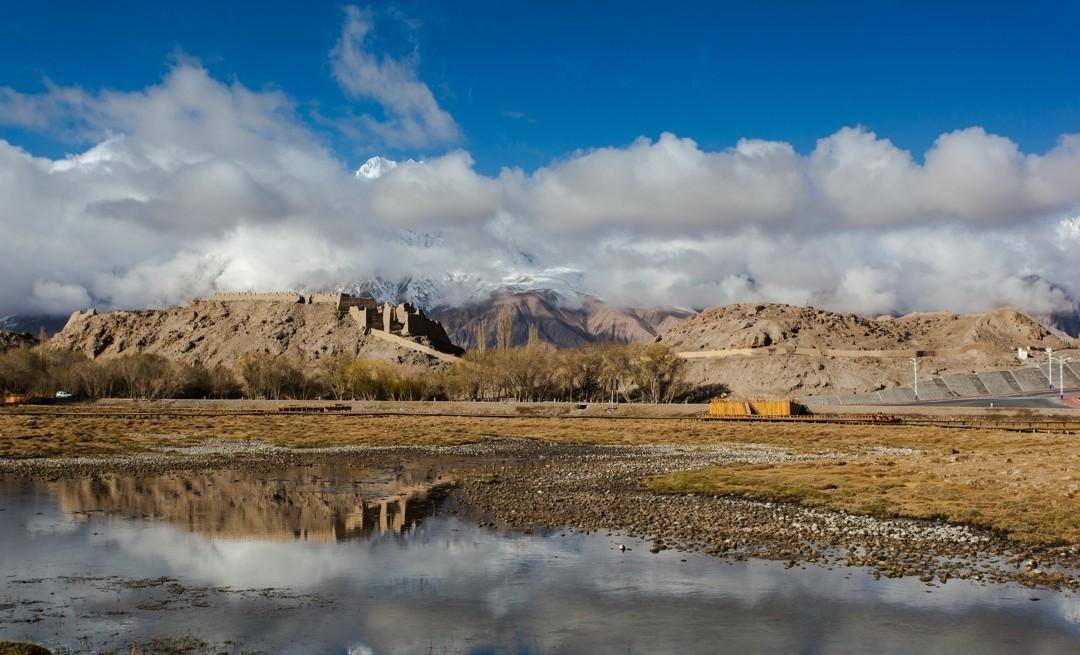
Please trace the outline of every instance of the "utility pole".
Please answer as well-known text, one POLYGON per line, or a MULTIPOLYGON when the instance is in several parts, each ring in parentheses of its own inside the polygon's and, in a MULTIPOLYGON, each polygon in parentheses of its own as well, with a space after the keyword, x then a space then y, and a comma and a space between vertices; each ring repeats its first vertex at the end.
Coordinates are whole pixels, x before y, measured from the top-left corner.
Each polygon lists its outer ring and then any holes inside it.
POLYGON ((1052 370, 1053 352, 1052 348, 1048 347, 1046 351, 1048 359, 1048 388, 1052 391, 1053 387, 1052 378, 1052 370))
POLYGON ((914 397, 915 401, 919 401, 918 386, 918 358, 911 358, 913 365, 914 372, 913 383, 914 397))
POLYGON ((1063 375, 1064 365, 1070 358, 1060 357, 1058 358, 1059 364, 1059 399, 1064 401, 1064 379, 1063 375))

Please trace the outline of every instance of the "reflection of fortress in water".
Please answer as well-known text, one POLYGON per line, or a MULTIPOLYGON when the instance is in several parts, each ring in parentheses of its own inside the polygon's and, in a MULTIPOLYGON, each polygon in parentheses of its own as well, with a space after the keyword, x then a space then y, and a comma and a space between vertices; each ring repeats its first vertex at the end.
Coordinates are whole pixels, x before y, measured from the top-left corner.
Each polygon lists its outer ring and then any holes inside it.
POLYGON ((426 477, 405 475, 393 480, 379 480, 379 471, 305 467, 267 475, 232 471, 217 471, 138 478, 107 476, 50 483, 49 487, 57 495, 63 512, 82 517, 98 513, 129 518, 162 519, 213 538, 256 538, 272 540, 338 541, 388 534, 403 534, 432 513, 446 486, 426 477))

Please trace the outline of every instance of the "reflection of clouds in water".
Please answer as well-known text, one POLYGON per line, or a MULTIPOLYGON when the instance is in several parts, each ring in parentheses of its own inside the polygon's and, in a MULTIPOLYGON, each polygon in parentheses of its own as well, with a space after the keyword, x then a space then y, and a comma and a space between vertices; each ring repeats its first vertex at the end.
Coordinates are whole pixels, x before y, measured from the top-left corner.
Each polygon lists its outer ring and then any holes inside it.
POLYGON ((127 557, 151 557, 165 564, 175 575, 193 578, 217 586, 246 587, 290 587, 303 590, 318 585, 328 577, 349 573, 366 576, 368 564, 357 559, 347 548, 335 548, 333 544, 314 542, 290 543, 211 539, 165 524, 137 528, 117 521, 103 539, 119 547, 127 557))
POLYGON ((1080 599, 1073 595, 1066 595, 1062 594, 1056 600, 1063 618, 1074 624, 1080 624, 1080 599))
MULTIPOLYGON (((773 598, 858 598, 879 603, 952 612, 987 603, 987 589, 995 589, 994 598, 1005 600, 1029 597, 1030 590, 1015 586, 980 587, 957 579, 926 594, 928 588, 914 579, 874 580, 861 571, 841 570, 831 572, 809 565, 806 571, 785 571, 780 563, 759 561, 730 565, 726 561, 668 551, 656 557, 646 553, 644 543, 623 554, 611 549, 618 539, 567 533, 565 537, 504 536, 495 532, 477 531, 463 521, 439 520, 422 525, 403 539, 377 538, 339 544, 303 542, 285 543, 243 539, 209 539, 168 524, 141 525, 127 521, 111 521, 100 537, 88 537, 121 549, 123 557, 155 559, 176 574, 217 586, 246 588, 274 586, 309 591, 331 582, 362 586, 401 585, 406 580, 421 580, 425 586, 439 585, 441 594, 470 593, 458 580, 484 578, 494 584, 483 591, 492 612, 513 603, 524 603, 546 584, 542 578, 515 585, 514 580, 533 576, 541 570, 559 584, 567 577, 576 578, 576 585, 615 599, 632 599, 646 594, 671 598, 708 598, 752 606, 773 598)), ((1065 594, 1052 593, 1064 615, 1076 624, 1080 601, 1065 594)))
POLYGON ((484 603, 491 616, 495 618, 502 618, 508 614, 511 606, 526 599, 533 594, 528 591, 529 590, 502 585, 489 588, 484 595, 485 602, 484 603))
POLYGON ((69 534, 79 531, 81 527, 78 521, 67 520, 63 515, 41 516, 36 515, 26 520, 25 527, 27 533, 32 535, 41 537, 51 535, 69 534))
MULTIPOLYGON (((956 613, 991 602, 1026 599, 1031 591, 1014 585, 983 587, 957 579, 926 594, 927 586, 913 579, 875 581, 861 570, 841 569, 830 571, 809 565, 806 570, 783 570, 781 563, 760 561, 732 564, 701 555, 687 555, 669 551, 659 555, 646 554, 646 544, 640 543, 625 555, 612 549, 614 542, 629 540, 570 534, 565 537, 507 537, 494 532, 473 529, 465 522, 442 518, 423 525, 402 540, 390 538, 334 543, 298 542, 289 543, 248 540, 213 540, 164 524, 136 528, 126 522, 114 523, 107 537, 131 557, 152 556, 167 565, 174 575, 195 578, 217 586, 246 587, 288 587, 305 592, 329 583, 350 586, 400 586, 415 580, 443 595, 480 597, 493 616, 503 616, 511 605, 524 605, 542 589, 570 585, 626 603, 644 595, 686 600, 706 598, 751 608, 778 598, 859 599, 864 602, 956 613), (460 581, 483 581, 477 591, 460 581)), ((1064 594, 1048 593, 1067 620, 1077 623, 1080 601, 1064 594)))

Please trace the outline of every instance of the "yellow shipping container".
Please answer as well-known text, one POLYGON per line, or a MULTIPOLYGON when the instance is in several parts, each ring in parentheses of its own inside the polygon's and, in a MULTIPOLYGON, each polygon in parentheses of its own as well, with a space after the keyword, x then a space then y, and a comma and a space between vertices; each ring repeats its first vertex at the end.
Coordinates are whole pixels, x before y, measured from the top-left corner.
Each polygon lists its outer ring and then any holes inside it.
POLYGON ((794 413, 791 399, 777 400, 755 400, 743 401, 720 399, 712 399, 710 403, 709 416, 724 417, 753 416, 790 416, 794 413))

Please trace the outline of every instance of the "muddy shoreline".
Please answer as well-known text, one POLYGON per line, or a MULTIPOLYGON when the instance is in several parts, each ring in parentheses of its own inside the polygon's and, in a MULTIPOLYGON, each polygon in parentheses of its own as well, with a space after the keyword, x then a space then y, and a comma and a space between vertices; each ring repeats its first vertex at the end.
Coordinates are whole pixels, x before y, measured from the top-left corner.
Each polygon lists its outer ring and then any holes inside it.
POLYGON ((872 518, 785 504, 711 495, 652 493, 641 484, 647 476, 718 464, 804 461, 831 456, 827 454, 792 454, 767 445, 740 443, 705 445, 597 445, 555 444, 525 439, 501 439, 454 446, 339 447, 300 449, 277 447, 255 442, 208 442, 196 447, 161 447, 150 453, 78 458, 0 460, 0 478, 27 478, 41 481, 115 475, 147 475, 219 469, 268 470, 284 466, 348 463, 391 471, 421 463, 436 475, 455 481, 449 500, 455 511, 473 516, 477 523, 495 528, 527 531, 558 530, 600 531, 648 539, 654 552, 670 549, 705 553, 725 559, 761 558, 785 562, 785 566, 868 567, 876 577, 915 577, 932 587, 957 578, 985 583, 1016 582, 1033 588, 1080 590, 1080 548, 1031 546, 1012 542, 988 531, 936 521, 872 518))

